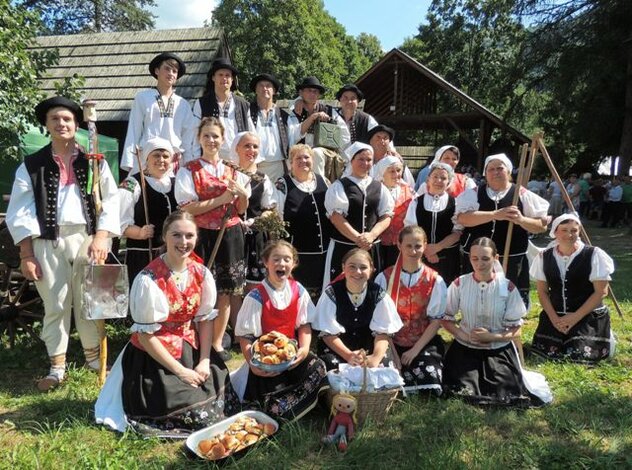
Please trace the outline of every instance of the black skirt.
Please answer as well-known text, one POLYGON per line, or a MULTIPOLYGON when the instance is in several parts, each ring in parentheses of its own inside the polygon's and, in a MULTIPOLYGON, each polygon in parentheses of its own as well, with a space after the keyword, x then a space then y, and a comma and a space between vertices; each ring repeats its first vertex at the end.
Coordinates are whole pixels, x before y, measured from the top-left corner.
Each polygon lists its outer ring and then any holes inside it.
POLYGON ((266 233, 256 230, 251 230, 245 233, 245 256, 247 267, 246 282, 251 283, 259 283, 265 279, 266 271, 261 255, 268 240, 266 233))
MULTIPOLYGON (((218 294, 241 295, 246 281, 245 243, 243 230, 240 223, 226 229, 221 241, 213 264, 211 270, 215 281, 218 294)), ((207 265, 220 230, 214 230, 199 228, 199 235, 198 244, 196 247, 197 254, 203 259, 205 264, 207 265)))
POLYGON ((532 344, 532 352, 542 357, 557 360, 569 360, 575 362, 593 364, 609 357, 612 346, 610 319, 608 308, 604 306, 587 315, 566 334, 561 333, 552 324, 546 312, 542 311, 532 344))
POLYGON ((310 352, 306 358, 295 368, 284 372, 277 376, 271 377, 261 377, 254 374, 249 370, 248 380, 244 396, 244 400, 253 404, 269 415, 287 420, 298 419, 314 408, 317 403, 319 393, 325 382, 326 372, 324 362, 310 352))
POLYGON ((514 406, 518 407, 541 406, 543 402, 529 392, 524 384, 518 357, 512 344, 496 349, 481 349, 471 348, 454 340, 448 350, 444 360, 444 390, 448 396, 456 396, 474 404, 483 405, 514 406))
MULTIPOLYGON (((149 436, 173 438, 185 438, 193 431, 213 424, 240 411, 240 402, 232 387, 228 371, 223 361, 215 351, 211 350, 211 374, 201 386, 194 387, 183 382, 174 374, 154 360, 148 353, 128 344, 122 359, 123 378, 122 391, 123 407, 131 427, 141 434, 149 436)), ((180 362, 183 366, 193 369, 199 362, 199 351, 193 348, 185 340, 180 362)))
MULTIPOLYGON (((417 356, 413 360, 408 366, 402 364, 401 373, 405 383, 403 388, 408 392, 417 392, 421 390, 433 390, 439 395, 442 391, 443 361, 443 357, 445 349, 444 343, 439 335, 436 335, 417 356)), ((400 346, 395 344, 395 348, 401 360, 401 356, 410 348, 400 346)))
POLYGON ((443 250, 438 253, 439 259, 438 263, 430 263, 424 256, 424 262, 425 264, 438 272, 445 282, 446 286, 448 286, 461 274, 461 258, 460 247, 457 243, 457 245, 443 250))
POLYGON ((326 253, 299 253, 299 263, 292 273, 292 277, 302 284, 310 295, 315 304, 320 296, 322 291, 323 285, 326 257, 326 253))

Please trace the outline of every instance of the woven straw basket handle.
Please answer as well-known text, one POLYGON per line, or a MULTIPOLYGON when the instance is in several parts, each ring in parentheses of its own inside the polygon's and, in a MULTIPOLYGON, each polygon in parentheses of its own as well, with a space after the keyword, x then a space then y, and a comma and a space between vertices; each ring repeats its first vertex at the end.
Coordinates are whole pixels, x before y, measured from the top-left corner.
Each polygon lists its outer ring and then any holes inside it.
POLYGON ((363 377, 363 381, 361 389, 361 393, 366 393, 367 389, 368 377, 368 361, 366 352, 363 348, 362 350, 361 348, 360 353, 362 357, 363 377))

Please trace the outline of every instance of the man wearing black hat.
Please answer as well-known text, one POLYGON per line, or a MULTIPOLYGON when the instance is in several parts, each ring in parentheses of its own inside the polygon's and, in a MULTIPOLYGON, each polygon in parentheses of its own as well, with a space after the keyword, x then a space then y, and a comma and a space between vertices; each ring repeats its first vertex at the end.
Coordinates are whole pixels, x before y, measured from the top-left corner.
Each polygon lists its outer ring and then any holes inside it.
POLYGON ((340 148, 336 149, 340 154, 350 142, 349 130, 340 115, 330 106, 325 105, 319 102, 320 97, 327 90, 314 75, 304 78, 296 88, 300 98, 296 100, 289 120, 292 130, 289 144, 304 143, 314 149, 314 161, 313 172, 324 176, 327 149, 318 147, 314 148, 314 138, 315 126, 321 121, 335 123, 340 129, 342 142, 340 148))
MULTIPOLYGON (((250 118, 249 103, 243 98, 233 93, 236 88, 236 79, 238 71, 227 58, 222 57, 214 60, 207 74, 207 87, 204 95, 194 103, 193 112, 196 131, 202 118, 207 117, 217 117, 225 127, 224 141, 220 150, 220 158, 230 159, 230 149, 235 136, 239 133, 245 131, 255 131, 254 127, 250 118)), ((198 142, 194 146, 194 153, 196 158, 200 156, 201 150, 198 142)))
POLYGON ((110 246, 109 238, 120 234, 118 188, 105 159, 99 162, 99 182, 102 210, 98 213, 89 182, 89 167, 91 163, 74 139, 82 114, 79 106, 68 98, 54 97, 40 102, 35 110, 38 121, 48 130, 52 142, 35 153, 25 157, 24 162, 18 167, 5 220, 12 236, 20 251, 20 268, 26 279, 34 281, 44 305, 45 314, 41 333, 51 362, 50 373, 36 384, 41 391, 47 391, 57 386, 65 376, 65 357, 68 343, 72 312, 84 351, 87 368, 99 370, 99 336, 95 322, 84 319, 81 312, 83 269, 90 259, 96 262, 105 260, 110 246))
POLYGON ((358 110, 358 105, 364 98, 362 91, 354 84, 346 84, 337 91, 336 98, 340 103, 341 107, 338 112, 345 122, 349 130, 351 143, 358 141, 363 142, 368 142, 368 131, 378 125, 377 121, 369 114, 358 110))
POLYGON ((250 81, 250 89, 256 94, 256 100, 250 104, 250 115, 260 140, 258 171, 265 173, 273 183, 285 174, 287 170, 285 163, 288 155, 289 144, 288 131, 288 122, 289 114, 275 105, 273 96, 278 93, 281 86, 280 82, 271 74, 264 73, 256 76, 250 81))
POLYGON ((374 176, 375 165, 383 158, 390 155, 399 157, 401 160, 404 167, 402 178, 412 189, 414 187, 415 181, 410 170, 406 165, 404 160, 394 148, 393 143, 395 133, 393 129, 384 125, 377 125, 370 130, 367 135, 369 144, 373 148, 374 154, 374 165, 372 169, 371 176, 374 176))
POLYGON ((141 91, 136 94, 130 113, 126 138, 121 159, 121 167, 133 174, 139 171, 136 157, 137 147, 143 148, 147 141, 155 137, 160 137, 169 141, 176 152, 181 154, 183 160, 187 161, 193 158, 191 154, 194 137, 194 128, 193 115, 189 104, 186 100, 175 93, 176 81, 186 73, 186 67, 183 61, 176 55, 172 53, 161 53, 154 57, 149 64, 149 72, 157 80, 156 87, 141 91))

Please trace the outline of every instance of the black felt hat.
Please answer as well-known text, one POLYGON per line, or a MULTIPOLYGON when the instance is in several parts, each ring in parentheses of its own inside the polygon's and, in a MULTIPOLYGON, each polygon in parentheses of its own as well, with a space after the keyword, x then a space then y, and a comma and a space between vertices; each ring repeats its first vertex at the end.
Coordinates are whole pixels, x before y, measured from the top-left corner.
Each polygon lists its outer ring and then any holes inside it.
POLYGON ((215 59, 212 64, 210 69, 207 74, 208 79, 210 80, 216 71, 222 69, 226 69, 231 70, 234 77, 238 75, 238 71, 231 63, 230 59, 224 57, 220 57, 215 59))
POLYGON ((38 121, 42 126, 46 126, 46 115, 49 110, 56 107, 64 107, 74 114, 76 120, 76 124, 79 125, 82 121, 83 112, 81 107, 73 101, 67 98, 59 96, 55 96, 42 101, 35 107, 35 113, 38 121))
POLYGON ((301 83, 296 86, 296 90, 299 91, 305 88, 314 88, 319 90, 322 95, 326 92, 326 89, 315 76, 308 76, 303 79, 301 83))
POLYGON ((257 83, 261 81, 267 81, 271 82, 275 90, 275 92, 279 92, 281 88, 281 84, 274 75, 265 73, 261 73, 263 74, 259 74, 252 79, 250 83, 250 87, 251 91, 255 92, 257 83))
POLYGON ((178 64, 178 78, 185 74, 186 70, 186 66, 184 62, 175 54, 167 52, 163 52, 152 59, 148 67, 151 75, 156 79, 155 69, 159 67, 166 60, 175 60, 178 64))
POLYGON ((344 86, 340 88, 336 94, 336 99, 339 101, 344 92, 350 91, 355 93, 358 97, 358 101, 362 101, 364 99, 364 95, 362 91, 354 84, 345 84, 344 86))
POLYGON ((374 127, 368 131, 368 140, 370 141, 371 139, 376 133, 381 132, 385 132, 389 135, 390 139, 390 141, 394 141, 395 132, 393 129, 387 126, 381 124, 374 127))

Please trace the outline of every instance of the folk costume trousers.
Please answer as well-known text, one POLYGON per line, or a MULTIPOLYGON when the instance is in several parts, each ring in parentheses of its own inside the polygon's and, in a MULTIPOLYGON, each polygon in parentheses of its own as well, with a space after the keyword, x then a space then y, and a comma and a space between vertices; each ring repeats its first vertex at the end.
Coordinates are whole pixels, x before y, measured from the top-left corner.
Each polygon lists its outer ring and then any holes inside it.
POLYGON ((34 254, 42 270, 42 278, 35 283, 38 292, 43 301, 45 313, 43 322, 42 337, 50 357, 66 353, 71 323, 71 315, 74 311, 75 324, 84 350, 99 348, 99 336, 95 322, 84 319, 81 310, 84 267, 88 262, 87 250, 93 238, 87 234, 84 224, 61 226, 58 240, 46 240, 37 238, 33 240, 34 254))

